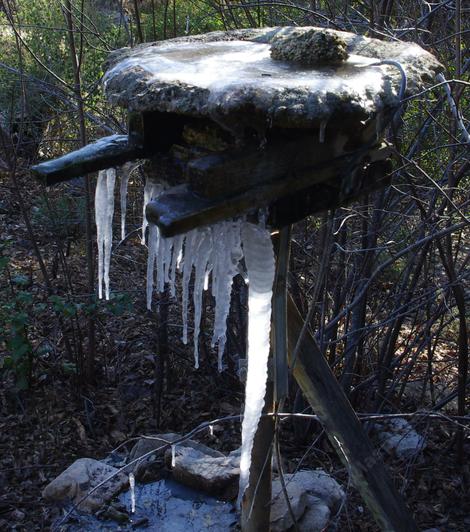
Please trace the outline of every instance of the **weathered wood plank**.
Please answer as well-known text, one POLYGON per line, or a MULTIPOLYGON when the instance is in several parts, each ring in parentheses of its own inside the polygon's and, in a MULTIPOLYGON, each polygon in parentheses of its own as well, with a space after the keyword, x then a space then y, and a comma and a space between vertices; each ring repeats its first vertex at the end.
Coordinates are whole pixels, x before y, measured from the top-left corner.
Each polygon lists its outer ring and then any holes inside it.
POLYGON ((318 144, 318 135, 305 135, 292 139, 273 140, 262 147, 253 147, 245 146, 236 150, 228 150, 224 152, 207 155, 190 161, 186 170, 186 177, 191 189, 208 198, 216 198, 240 192, 250 187, 278 179, 290 174, 319 166, 327 161, 334 160, 344 153, 342 148, 346 141, 345 137, 338 137, 332 143, 318 144))
POLYGON ((382 530, 393 532, 417 532, 417 527, 410 513, 395 487, 381 460, 368 439, 353 409, 312 336, 307 332, 301 345, 295 362, 292 357, 296 343, 303 325, 303 320, 291 297, 288 298, 289 363, 293 370, 293 374, 303 393, 322 423, 332 445, 350 473, 352 481, 362 496, 382 530))
POLYGON ((129 146, 127 135, 114 135, 105 137, 80 149, 55 159, 41 163, 31 167, 31 172, 48 186, 77 177, 83 176, 89 173, 123 164, 126 162, 137 159, 145 155, 144 151, 138 148, 129 146))
MULTIPOLYGON (((305 208, 311 205, 310 213, 302 211, 302 217, 328 207, 321 193, 323 190, 332 194, 338 203, 344 201, 342 194, 342 184, 356 172, 367 173, 363 168, 373 156, 377 158, 389 156, 388 148, 380 148, 371 153, 367 152, 339 158, 317 167, 291 173, 282 178, 266 183, 251 186, 238 194, 212 199, 205 198, 195 193, 186 185, 171 189, 156 200, 148 204, 146 214, 149 221, 158 225, 164 236, 171 236, 188 231, 196 227, 213 223, 249 212, 256 209, 268 206, 285 197, 291 197, 298 192, 301 196, 305 191, 309 191, 309 203, 302 202, 305 208), (316 183, 328 183, 328 188, 311 191, 311 186, 316 183), (331 188, 331 184, 337 184, 337 188, 331 188)), ((363 182, 356 179, 357 183, 351 190, 356 195, 363 182)), ((278 227, 283 225, 279 215, 277 217, 278 227)), ((289 215, 295 217, 295 213, 289 212, 289 215)), ((288 211, 284 203, 284 210, 288 211)))

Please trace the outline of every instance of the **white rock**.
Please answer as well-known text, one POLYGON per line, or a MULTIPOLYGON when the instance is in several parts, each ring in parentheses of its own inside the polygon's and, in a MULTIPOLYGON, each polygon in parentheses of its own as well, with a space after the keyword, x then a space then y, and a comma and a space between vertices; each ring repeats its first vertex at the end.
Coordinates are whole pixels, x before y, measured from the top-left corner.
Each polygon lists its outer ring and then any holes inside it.
MULTIPOLYGON (((77 460, 55 479, 47 485, 43 491, 42 495, 46 500, 50 501, 79 503, 82 498, 85 497, 90 490, 114 474, 118 472, 118 469, 97 460, 86 458, 82 458, 77 460)), ((110 480, 80 503, 79 509, 87 513, 92 513, 97 510, 127 485, 127 477, 122 474, 118 474, 110 480)))

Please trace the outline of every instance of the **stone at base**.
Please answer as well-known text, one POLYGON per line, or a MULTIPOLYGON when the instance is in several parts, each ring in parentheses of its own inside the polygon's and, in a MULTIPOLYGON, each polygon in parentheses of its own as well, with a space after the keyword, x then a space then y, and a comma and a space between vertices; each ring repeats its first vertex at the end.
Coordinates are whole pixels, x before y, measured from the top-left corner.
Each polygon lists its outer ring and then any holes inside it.
MULTIPOLYGON (((272 486, 272 495, 273 501, 271 507, 271 513, 270 517, 271 525, 271 532, 283 532, 290 529, 294 524, 279 480, 274 480, 272 486)), ((306 509, 308 500, 308 496, 304 489, 294 482, 287 484, 286 489, 289 497, 289 501, 296 521, 299 521, 306 509)))
POLYGON ((71 502, 74 504, 80 503, 78 507, 81 511, 88 513, 92 513, 99 509, 103 504, 107 502, 122 489, 127 485, 127 480, 126 476, 122 474, 118 474, 99 488, 88 497, 86 496, 89 491, 106 479, 119 471, 117 469, 97 460, 86 458, 82 458, 77 460, 55 479, 47 485, 42 494, 43 498, 48 501, 52 501, 64 503, 71 502), (80 502, 85 496, 87 498, 80 502))
MULTIPOLYGON (((215 496, 221 497, 225 499, 230 498, 236 494, 239 474, 239 464, 240 460, 239 456, 224 456, 214 457, 194 448, 186 447, 177 447, 176 452, 174 466, 172 469, 172 477, 179 483, 215 496)), ((167 452, 166 461, 171 463, 171 452, 167 452)))
MULTIPOLYGON (((294 474, 285 474, 284 478, 290 502, 300 532, 320 532, 327 527, 331 516, 338 511, 345 497, 344 492, 339 484, 322 469, 300 471, 294 474)), ((284 532, 291 529, 293 522, 279 480, 274 480, 272 491, 273 500, 271 510, 271 526, 273 532, 284 532)))
MULTIPOLYGON (((161 470, 163 463, 163 457, 167 457, 169 449, 168 444, 181 439, 181 435, 176 433, 167 433, 139 439, 132 449, 129 456, 129 462, 142 457, 148 453, 154 451, 156 452, 140 460, 134 465, 129 467, 129 472, 133 471, 138 481, 147 482, 157 480, 161 477, 161 470)), ((176 449, 189 448, 194 449, 204 454, 213 458, 223 458, 225 455, 201 443, 191 440, 187 440, 178 444, 176 449)))

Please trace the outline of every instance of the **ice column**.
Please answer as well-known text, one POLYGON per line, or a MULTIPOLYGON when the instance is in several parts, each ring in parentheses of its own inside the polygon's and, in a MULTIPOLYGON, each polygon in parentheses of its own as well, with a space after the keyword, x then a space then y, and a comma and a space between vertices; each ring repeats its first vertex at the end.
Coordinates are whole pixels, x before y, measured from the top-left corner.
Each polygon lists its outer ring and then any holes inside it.
POLYGON ((193 296, 194 312, 194 327, 193 338, 195 367, 199 368, 199 341, 200 325, 202 313, 202 307, 203 293, 206 278, 212 267, 211 260, 213 249, 213 233, 211 228, 206 227, 198 231, 198 236, 197 249, 194 250, 195 259, 194 260, 194 271, 195 269, 193 296))
POLYGON ((264 402, 268 370, 268 359, 270 346, 271 303, 275 269, 275 261, 272 243, 269 231, 263 227, 248 223, 243 223, 241 231, 242 243, 249 283, 248 300, 248 361, 245 394, 245 404, 242 428, 242 442, 240 468, 240 477, 238 501, 240 505, 244 493, 248 485, 252 451, 254 438, 260 419, 264 402))
POLYGON ((147 179, 144 189, 143 213, 142 234, 142 244, 145 245, 146 241, 146 231, 148 224, 145 212, 147 204, 153 199, 159 196, 162 191, 162 186, 147 179))
POLYGON ((212 348, 218 342, 218 370, 222 371, 222 359, 225 347, 226 339, 226 324, 230 307, 232 283, 235 276, 238 272, 238 266, 242 256, 240 237, 240 221, 228 221, 217 224, 213 227, 214 235, 214 262, 212 276, 212 293, 216 302, 215 308, 214 329, 212 340, 212 348))
POLYGON ((123 167, 122 169, 120 185, 120 198, 121 220, 121 240, 125 239, 126 216, 127 202, 127 198, 128 184, 130 176, 130 172, 126 172, 126 167, 123 167))
POLYGON ((95 216, 97 232, 98 256, 98 288, 99 298, 102 299, 102 286, 104 280, 105 290, 105 297, 109 301, 109 273, 111 256, 112 240, 112 222, 114 210, 114 190, 116 175, 115 169, 108 169, 99 172, 95 194, 95 216))
POLYGON ((151 311, 151 306, 153 293, 154 281, 154 272, 158 246, 159 241, 159 237, 158 230, 157 226, 152 224, 149 229, 148 250, 146 285, 146 295, 147 309, 151 311))

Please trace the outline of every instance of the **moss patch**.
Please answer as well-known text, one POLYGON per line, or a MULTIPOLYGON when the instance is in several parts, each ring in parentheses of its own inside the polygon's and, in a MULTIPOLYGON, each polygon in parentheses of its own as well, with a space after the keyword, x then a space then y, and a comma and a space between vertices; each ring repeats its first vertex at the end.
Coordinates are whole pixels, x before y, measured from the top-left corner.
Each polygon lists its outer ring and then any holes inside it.
POLYGON ((306 66, 312 66, 332 64, 339 64, 345 61, 348 57, 346 42, 342 38, 335 34, 325 31, 312 30, 302 34, 292 35, 273 43, 271 50, 271 57, 276 60, 280 60, 294 62, 306 66))

